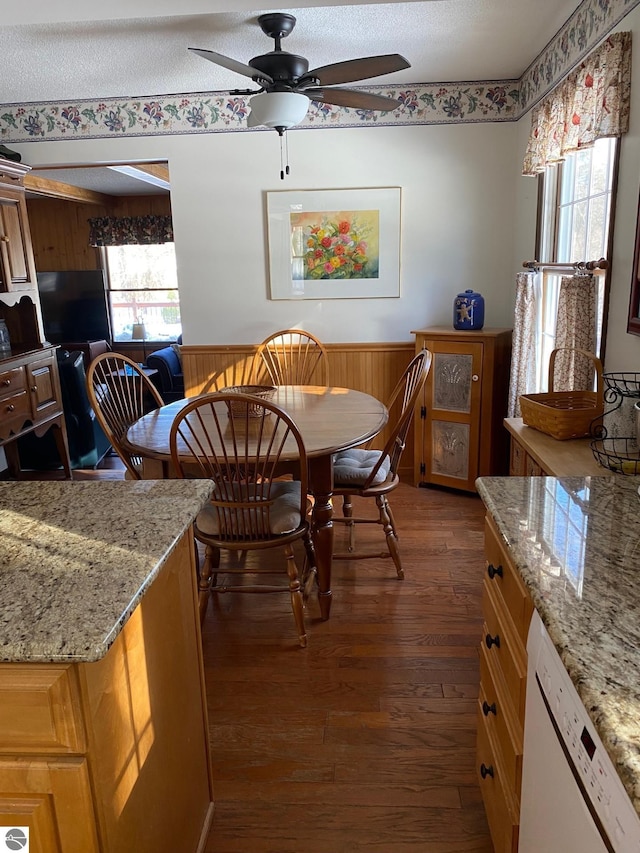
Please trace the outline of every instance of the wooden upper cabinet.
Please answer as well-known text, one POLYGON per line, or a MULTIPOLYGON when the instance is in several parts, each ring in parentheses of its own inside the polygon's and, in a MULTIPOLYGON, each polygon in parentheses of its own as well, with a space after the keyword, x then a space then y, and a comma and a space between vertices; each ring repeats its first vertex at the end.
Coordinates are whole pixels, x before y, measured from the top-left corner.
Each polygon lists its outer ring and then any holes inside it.
POLYGON ((30 167, 0 159, 0 291, 9 292, 37 290, 37 282, 23 181, 30 167))

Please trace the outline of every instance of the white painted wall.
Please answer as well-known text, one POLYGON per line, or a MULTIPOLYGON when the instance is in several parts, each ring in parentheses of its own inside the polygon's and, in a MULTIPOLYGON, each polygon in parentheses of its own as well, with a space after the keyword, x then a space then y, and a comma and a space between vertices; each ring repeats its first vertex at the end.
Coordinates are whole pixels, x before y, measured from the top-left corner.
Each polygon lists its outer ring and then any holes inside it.
POLYGON ((512 313, 514 217, 518 176, 515 164, 517 125, 507 123, 403 128, 308 129, 289 132, 290 177, 280 182, 278 136, 270 131, 151 138, 31 143, 14 147, 30 165, 64 164, 168 158, 171 177, 171 193, 185 343, 197 345, 257 342, 277 328, 304 326, 327 342, 407 341, 413 329, 435 324, 452 325, 453 301, 458 292, 472 286, 486 297, 486 326, 510 326, 512 313), (395 186, 402 187, 401 298, 395 299, 273 301, 268 298, 266 191, 281 190, 364 187, 395 186))

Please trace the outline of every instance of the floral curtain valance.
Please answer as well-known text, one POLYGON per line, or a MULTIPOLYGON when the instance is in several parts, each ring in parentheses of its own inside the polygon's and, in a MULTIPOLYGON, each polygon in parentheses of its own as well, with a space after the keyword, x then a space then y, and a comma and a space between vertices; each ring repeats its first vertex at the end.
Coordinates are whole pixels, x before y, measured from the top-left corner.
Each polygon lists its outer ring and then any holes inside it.
POLYGON ((89 242, 91 246, 107 246, 153 244, 173 242, 173 229, 171 216, 165 215, 150 215, 137 217, 104 217, 89 219, 90 231, 89 242))
POLYGON ((546 166, 561 160, 569 153, 591 145, 599 138, 617 136, 628 131, 630 106, 631 50, 631 32, 619 32, 611 35, 595 50, 557 87, 532 111, 532 127, 523 166, 523 175, 534 175, 545 170, 546 166))

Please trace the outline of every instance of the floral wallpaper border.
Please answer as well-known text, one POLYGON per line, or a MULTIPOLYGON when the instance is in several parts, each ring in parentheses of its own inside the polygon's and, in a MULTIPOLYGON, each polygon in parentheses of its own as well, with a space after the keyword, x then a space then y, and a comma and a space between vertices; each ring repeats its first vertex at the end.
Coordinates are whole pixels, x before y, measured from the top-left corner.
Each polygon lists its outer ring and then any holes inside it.
MULTIPOLYGON (((313 102, 300 128, 334 127, 397 126, 515 121, 532 107, 638 4, 640 0, 583 0, 579 7, 519 80, 416 84, 403 87, 365 86, 361 89, 398 99, 402 106, 390 113, 346 108, 313 102)), ((167 95, 136 99, 89 100, 0 105, 0 142, 6 144, 27 142, 240 131, 247 131, 246 119, 250 108, 248 96, 233 96, 219 92, 167 95)))
POLYGON ((640 0, 584 0, 578 8, 524 73, 519 81, 521 115, 530 109, 565 76, 619 23, 639 4, 640 0))

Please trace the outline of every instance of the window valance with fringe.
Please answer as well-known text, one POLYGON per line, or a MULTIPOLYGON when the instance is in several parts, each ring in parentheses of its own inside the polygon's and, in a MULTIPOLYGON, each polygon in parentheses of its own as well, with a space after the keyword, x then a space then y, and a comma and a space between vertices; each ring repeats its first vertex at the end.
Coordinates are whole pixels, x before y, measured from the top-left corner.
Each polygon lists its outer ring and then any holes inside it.
POLYGON ((562 160, 569 153, 591 145, 599 138, 618 136, 628 131, 630 107, 631 50, 631 32, 613 33, 596 49, 532 111, 532 126, 523 166, 523 174, 534 176, 544 170, 546 166, 562 160))
POLYGON ((90 230, 89 245, 94 246, 106 246, 158 244, 174 241, 173 233, 172 218, 166 215, 149 215, 136 217, 102 217, 89 219, 90 230))

